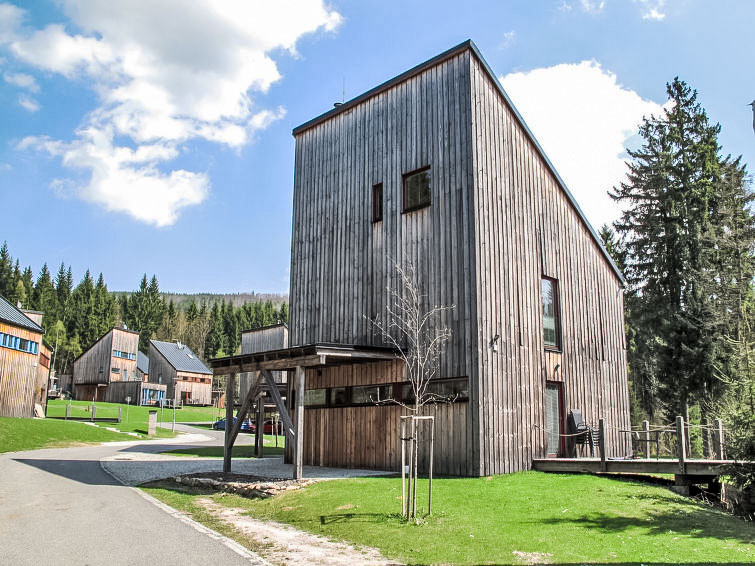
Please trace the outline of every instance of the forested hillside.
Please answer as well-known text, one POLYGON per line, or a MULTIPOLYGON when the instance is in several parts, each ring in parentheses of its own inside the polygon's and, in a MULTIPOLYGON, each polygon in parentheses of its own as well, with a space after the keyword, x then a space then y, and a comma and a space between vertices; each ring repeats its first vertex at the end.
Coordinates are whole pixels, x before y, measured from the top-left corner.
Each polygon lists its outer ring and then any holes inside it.
POLYGON ((147 353, 150 338, 170 341, 179 340, 186 344, 203 360, 240 352, 240 335, 242 331, 288 320, 288 305, 286 296, 250 293, 226 295, 161 293, 156 276, 143 276, 135 292, 110 292, 101 273, 96 278, 87 270, 83 278, 75 285, 71 268, 62 262, 54 276, 44 264, 36 278, 30 267, 22 268, 19 260, 13 258, 5 242, 0 250, 0 294, 14 304, 20 303, 23 308, 43 312, 44 341, 55 350, 52 358, 55 370, 62 374, 70 373, 75 359, 111 328, 123 325, 140 333, 139 349, 147 353))

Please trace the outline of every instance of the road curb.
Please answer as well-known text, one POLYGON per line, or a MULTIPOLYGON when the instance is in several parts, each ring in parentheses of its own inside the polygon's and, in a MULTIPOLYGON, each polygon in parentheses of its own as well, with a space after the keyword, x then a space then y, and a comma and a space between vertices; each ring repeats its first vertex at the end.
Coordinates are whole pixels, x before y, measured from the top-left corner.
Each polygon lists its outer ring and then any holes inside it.
POLYGON ((131 486, 127 484, 117 476, 109 471, 103 464, 101 459, 99 463, 102 470, 121 485, 136 492, 140 496, 173 517, 193 528, 197 531, 221 543, 231 550, 243 557, 249 560, 250 564, 257 566, 274 566, 264 559, 259 555, 249 550, 239 543, 207 527, 196 521, 183 512, 175 509, 146 493, 137 487, 131 486))

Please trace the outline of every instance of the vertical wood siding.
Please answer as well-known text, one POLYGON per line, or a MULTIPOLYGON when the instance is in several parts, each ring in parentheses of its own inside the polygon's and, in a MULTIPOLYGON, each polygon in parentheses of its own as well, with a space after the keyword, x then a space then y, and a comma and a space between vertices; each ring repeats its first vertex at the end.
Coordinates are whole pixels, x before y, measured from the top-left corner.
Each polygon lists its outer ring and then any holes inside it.
MULTIPOLYGON (((91 385, 101 384, 138 379, 136 375, 136 359, 130 360, 114 356, 112 351, 116 350, 137 355, 139 334, 134 332, 115 328, 104 335, 74 362, 73 374, 74 396, 77 400, 92 400, 95 390, 91 385), (121 371, 117 374, 112 373, 112 368, 117 368, 121 371)), ((98 394, 98 400, 104 400, 107 394, 104 390, 98 394)))
MULTIPOLYGON (((309 465, 375 469, 400 471, 401 447, 399 436, 400 416, 409 413, 402 406, 394 404, 335 408, 306 408, 305 413, 304 464, 309 465)), ((435 433, 434 466, 435 473, 446 475, 473 475, 472 461, 468 458, 467 435, 467 401, 449 404, 426 405, 423 414, 436 416, 435 433)), ((306 389, 316 389, 343 386, 370 385, 406 381, 404 363, 395 361, 340 366, 306 370, 306 389)), ((428 432, 421 428, 420 470, 427 470, 429 455, 428 432)))
MULTIPOLYGON (((288 327, 284 324, 280 324, 263 328, 242 332, 241 354, 245 354, 287 348, 289 344, 288 335, 288 327)), ((243 400, 248 393, 249 389, 252 385, 252 374, 244 372, 239 375, 239 397, 243 400)), ((282 371, 273 371, 272 374, 277 383, 284 383, 286 380, 286 372, 282 371)))
POLYGON ((37 384, 40 373, 39 366, 39 351, 41 351, 41 334, 22 328, 0 322, 0 332, 39 343, 39 349, 37 354, 22 352, 8 348, 0 347, 0 416, 33 418, 34 405, 37 394, 37 384))
POLYGON ((166 399, 180 401, 182 390, 191 393, 191 404, 197 404, 208 405, 212 403, 212 375, 180 371, 176 370, 154 346, 150 344, 148 383, 160 383, 166 386, 166 399))
POLYGON ((621 285, 591 235, 478 59, 471 58, 475 171, 475 249, 478 259, 477 296, 478 343, 480 347, 479 372, 483 394, 480 398, 481 475, 506 473, 530 467, 532 459, 545 456, 544 388, 546 379, 564 383, 565 415, 571 407, 581 409, 586 421, 594 425, 603 416, 609 425, 608 446, 611 455, 626 455, 630 449, 629 438, 616 432, 629 426, 629 408, 621 285), (557 279, 560 304, 562 352, 554 353, 544 350, 540 276, 545 275, 557 279), (496 333, 501 335, 497 354, 488 346, 496 333))
MULTIPOLYGON (((456 305, 444 320, 454 335, 440 362, 440 376, 470 376, 470 407, 477 402, 475 272, 473 245, 472 199, 473 175, 471 155, 470 53, 464 52, 296 136, 291 279, 290 343, 296 345, 318 342, 330 342, 381 345, 368 319, 386 313, 387 287, 396 288, 395 263, 413 262, 428 305, 456 305), (431 206, 402 215, 402 174, 430 165, 431 206), (372 224, 372 185, 383 182, 383 221, 372 224)), ((480 437, 471 433, 477 427, 475 410, 463 411, 468 422, 458 428, 464 435, 465 462, 476 461, 480 437)), ((377 420, 384 419, 386 428, 398 428, 398 421, 388 408, 374 408, 377 420)), ((472 474, 476 465, 467 464, 472 474)))

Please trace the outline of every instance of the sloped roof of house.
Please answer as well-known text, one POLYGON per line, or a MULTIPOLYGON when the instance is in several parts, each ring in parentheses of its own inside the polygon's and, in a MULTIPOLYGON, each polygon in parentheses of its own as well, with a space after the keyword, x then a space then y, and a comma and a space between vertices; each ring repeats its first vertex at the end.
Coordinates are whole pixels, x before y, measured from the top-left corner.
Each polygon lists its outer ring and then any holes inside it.
POLYGON ((137 369, 145 374, 149 374, 149 359, 148 355, 138 350, 137 355, 137 369))
POLYGON ((304 123, 293 129, 294 137, 330 119, 335 116, 346 111, 381 93, 426 71, 467 50, 478 60, 519 123, 563 191, 572 207, 576 212, 592 237, 610 267, 622 285, 626 283, 623 275, 604 246, 601 239, 588 220, 574 197, 517 109, 495 74, 473 41, 469 39, 450 49, 412 68, 352 99, 343 103, 304 123))
POLYGON ((44 329, 33 321, 17 308, 0 295, 0 320, 9 324, 39 333, 44 333, 44 329))
POLYGON ((166 342, 154 340, 150 340, 151 345, 156 348, 177 371, 206 374, 213 374, 186 345, 173 342, 166 342))

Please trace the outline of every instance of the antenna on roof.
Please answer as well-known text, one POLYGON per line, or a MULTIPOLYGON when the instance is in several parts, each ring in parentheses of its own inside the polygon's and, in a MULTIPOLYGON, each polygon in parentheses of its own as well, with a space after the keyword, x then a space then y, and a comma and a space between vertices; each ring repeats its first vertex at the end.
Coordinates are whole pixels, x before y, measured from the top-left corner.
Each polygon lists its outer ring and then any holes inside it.
POLYGON ((17 301, 17 307, 18 309, 22 309, 22 305, 21 301, 17 301))
POLYGON ((184 345, 179 341, 181 340, 176 340, 176 344, 178 348, 179 349, 183 349, 184 345))

